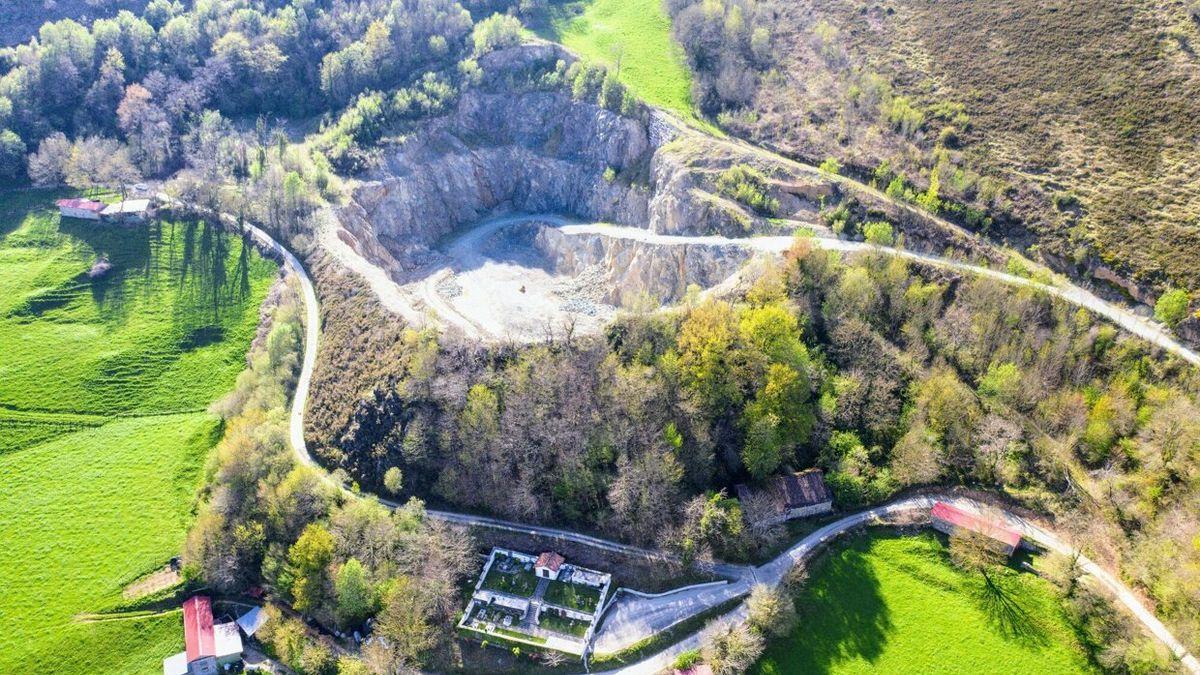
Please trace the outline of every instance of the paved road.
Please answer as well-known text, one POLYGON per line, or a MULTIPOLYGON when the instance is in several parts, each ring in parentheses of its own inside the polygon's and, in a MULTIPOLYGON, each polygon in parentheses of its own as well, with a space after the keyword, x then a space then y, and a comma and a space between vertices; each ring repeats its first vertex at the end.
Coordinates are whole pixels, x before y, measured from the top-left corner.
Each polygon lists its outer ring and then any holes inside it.
MULTIPOLYGON (((928 511, 936 501, 947 501, 963 509, 1002 518, 1026 539, 1057 553, 1072 555, 1077 550, 1052 533, 1013 514, 1000 511, 971 499, 948 495, 927 495, 902 499, 842 518, 815 531, 802 539, 776 558, 757 568, 756 575, 760 583, 775 586, 782 582, 791 568, 809 557, 824 543, 853 528, 901 514, 928 511)), ((1130 589, 1094 562, 1081 555, 1078 559, 1081 569, 1109 591, 1179 658, 1184 667, 1193 673, 1200 673, 1200 663, 1140 601, 1130 589)), ((699 648, 717 627, 726 622, 740 622, 746 620, 746 608, 744 603, 707 627, 652 657, 613 672, 632 674, 652 674, 669 667, 675 658, 684 651, 699 648)), ((736 597, 732 588, 746 582, 731 585, 728 597, 736 597)), ((724 598, 708 606, 717 606, 724 598)))
MULTIPOLYGON (((1052 286, 956 261, 906 251, 832 239, 814 239, 818 245, 835 250, 871 250, 994 278, 1013 285, 1035 287, 1101 314, 1126 329, 1199 366, 1200 357, 1155 326, 1072 285, 1052 286)), ((320 469, 308 450, 303 434, 303 418, 319 341, 320 318, 315 289, 300 260, 261 229, 247 224, 245 229, 259 245, 281 257, 285 267, 295 273, 301 285, 305 311, 305 356, 292 404, 289 433, 295 453, 302 463, 320 469)), ((822 542, 866 521, 891 513, 929 508, 934 497, 921 497, 902 500, 843 518, 812 533, 772 561, 758 568, 753 575, 762 583, 778 584, 793 564, 804 559, 822 542)), ((1200 663, 1140 601, 1128 587, 1095 563, 1082 556, 1078 559, 1082 568, 1113 593, 1158 639, 1168 646, 1191 672, 1200 675, 1200 663)), ((629 552, 635 547, 570 532, 470 515, 433 511, 429 515, 448 521, 560 537, 588 545, 629 552)), ((735 243, 766 251, 785 251, 792 241, 787 237, 760 237, 745 239, 702 237, 669 237, 631 228, 592 226, 567 226, 600 228, 605 234, 653 238, 668 237, 662 243, 735 243)), ((622 672, 653 673, 669 665, 677 654, 699 645, 705 636, 705 630, 648 659, 627 668, 622 672)), ((1056 552, 1071 553, 1073 548, 1053 534, 1007 513, 1006 517, 1028 538, 1056 552)), ((710 594, 693 602, 685 602, 687 610, 720 605, 719 594, 710 594)), ((744 604, 726 615, 724 620, 745 620, 744 604)), ((960 498, 951 499, 964 508, 981 509, 977 503, 960 498)), ((673 613, 676 621, 684 607, 676 606, 673 613)), ((661 621, 647 620, 646 631, 661 621)), ((672 615, 671 609, 657 613, 665 618, 672 615)), ((612 631, 621 630, 621 623, 612 623, 612 631)), ((637 615, 631 613, 629 621, 637 620, 637 615)), ((744 575, 737 583, 748 583, 744 575)))

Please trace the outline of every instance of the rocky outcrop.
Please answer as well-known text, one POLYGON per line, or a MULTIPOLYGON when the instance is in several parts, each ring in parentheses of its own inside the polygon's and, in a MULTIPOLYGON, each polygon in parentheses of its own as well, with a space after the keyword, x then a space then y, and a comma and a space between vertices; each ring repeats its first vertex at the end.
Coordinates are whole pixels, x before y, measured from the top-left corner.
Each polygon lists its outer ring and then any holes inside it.
POLYGON ((605 295, 604 302, 616 306, 632 306, 644 293, 667 305, 679 301, 692 285, 707 289, 723 283, 743 267, 752 254, 747 248, 735 245, 653 244, 625 238, 610 237, 599 234, 567 234, 558 228, 540 226, 533 239, 534 246, 552 263, 554 273, 575 277, 589 270, 600 270, 605 295))

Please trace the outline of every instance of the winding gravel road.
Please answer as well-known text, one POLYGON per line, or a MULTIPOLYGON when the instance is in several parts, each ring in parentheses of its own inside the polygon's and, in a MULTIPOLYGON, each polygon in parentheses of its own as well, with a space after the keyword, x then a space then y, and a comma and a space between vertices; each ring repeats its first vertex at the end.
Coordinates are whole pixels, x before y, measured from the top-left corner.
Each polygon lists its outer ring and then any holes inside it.
MULTIPOLYGON (((1037 288, 1102 315, 1127 330, 1199 366, 1200 356, 1175 341, 1158 327, 1073 285, 1050 286, 1012 275, 951 260, 906 251, 832 239, 814 239, 820 247, 846 251, 870 251, 917 260, 929 264, 984 275, 1012 285, 1037 288)), ((309 453, 304 436, 303 419, 320 340, 320 314, 314 285, 299 259, 264 231, 252 225, 243 226, 257 245, 279 257, 299 281, 305 308, 305 353, 290 412, 289 435, 298 460, 325 473, 309 453)), ((937 497, 917 497, 897 501, 845 517, 810 534, 770 562, 746 574, 746 568, 726 565, 724 572, 738 579, 725 587, 734 590, 755 582, 778 584, 794 564, 805 559, 816 547, 847 530, 886 515, 929 508, 937 497)), ((1188 670, 1200 675, 1200 663, 1151 612, 1142 605, 1136 594, 1110 573, 1085 557, 1079 558, 1082 569, 1115 594, 1118 600, 1176 655, 1188 670)), ((429 511, 429 516, 450 522, 560 538, 612 551, 642 555, 662 555, 655 552, 568 531, 516 523, 486 517, 440 511, 429 511)), ((737 244, 768 252, 782 252, 792 244, 789 237, 759 237, 733 240, 720 237, 671 237, 633 228, 591 225, 566 225, 578 232, 594 231, 611 236, 627 236, 665 244, 690 243, 737 244)), ((654 673, 668 666, 679 653, 699 646, 712 629, 712 625, 650 658, 621 670, 630 673, 654 673)), ((1053 551, 1069 554, 1077 550, 1053 534, 1006 512, 1007 520, 1029 539, 1053 551)), ((732 597, 727 592, 712 595, 688 607, 687 617, 732 597)), ((745 603, 722 617, 727 621, 745 620, 745 603)), ((979 510, 981 505, 967 499, 944 497, 964 508, 979 510)), ((657 613, 678 623, 682 608, 657 613)), ((664 621, 647 620, 643 629, 653 631, 664 621)), ((630 640, 635 633, 627 631, 614 644, 630 640)), ((637 614, 630 614, 629 622, 639 621, 637 614)), ((677 597, 667 596, 669 603, 681 600, 677 597)), ((622 625, 609 621, 605 627, 622 625)), ((393 507, 395 502, 380 500, 393 507)))

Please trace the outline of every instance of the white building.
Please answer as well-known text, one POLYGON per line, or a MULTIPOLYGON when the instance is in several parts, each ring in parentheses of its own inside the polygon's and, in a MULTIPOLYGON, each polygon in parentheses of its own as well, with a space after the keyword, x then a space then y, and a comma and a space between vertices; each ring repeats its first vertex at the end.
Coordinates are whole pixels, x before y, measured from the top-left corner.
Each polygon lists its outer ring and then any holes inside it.
POLYGON ((101 213, 101 217, 107 220, 118 222, 132 222, 145 220, 150 207, 150 199, 135 199, 121 201, 108 205, 101 213))
POLYGON ((103 203, 87 199, 79 198, 61 199, 55 202, 59 210, 62 217, 91 220, 101 220, 101 213, 106 209, 103 203))
POLYGON ((559 572, 565 560, 563 556, 554 552, 548 551, 540 554, 535 564, 534 568, 536 576, 553 580, 558 578, 559 572))

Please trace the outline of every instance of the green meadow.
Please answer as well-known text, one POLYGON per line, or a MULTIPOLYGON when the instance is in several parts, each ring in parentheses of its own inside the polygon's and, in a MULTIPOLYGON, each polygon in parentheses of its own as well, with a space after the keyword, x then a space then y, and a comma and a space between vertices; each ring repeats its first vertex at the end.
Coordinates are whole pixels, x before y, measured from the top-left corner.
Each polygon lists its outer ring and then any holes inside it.
POLYGON ((0 194, 0 436, 0 672, 141 673, 160 671, 162 658, 182 648, 181 620, 178 611, 155 615, 96 617, 123 604, 122 588, 176 556, 189 523, 205 457, 220 435, 220 424, 205 408, 233 385, 255 333, 259 308, 277 269, 234 237, 202 222, 161 222, 133 228, 60 220, 50 204, 60 194, 38 191, 0 194), (92 279, 87 272, 103 257, 112 268, 92 279))
POLYGON ((1049 583, 1032 574, 1006 568, 995 574, 997 590, 989 592, 980 574, 967 574, 952 566, 943 540, 930 531, 914 537, 878 531, 850 537, 814 563, 807 586, 798 594, 799 626, 790 636, 771 643, 753 671, 759 675, 830 673, 1077 673, 1094 671, 1049 583))
POLYGON ((671 37, 671 22, 659 0, 587 0, 551 6, 548 25, 538 31, 542 37, 561 43, 584 58, 616 68, 619 63, 619 79, 636 95, 652 105, 667 109, 692 122, 698 122, 691 99, 691 78, 682 49, 671 37))

